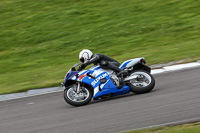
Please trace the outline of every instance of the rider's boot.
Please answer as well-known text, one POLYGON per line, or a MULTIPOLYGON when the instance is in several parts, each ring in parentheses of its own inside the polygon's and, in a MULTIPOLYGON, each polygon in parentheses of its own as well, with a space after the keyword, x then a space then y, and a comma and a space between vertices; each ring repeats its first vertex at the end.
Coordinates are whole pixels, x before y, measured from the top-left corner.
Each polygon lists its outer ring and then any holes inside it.
POLYGON ((124 84, 125 86, 124 80, 123 82, 124 77, 128 75, 128 70, 123 70, 118 73, 117 74, 119 81, 119 86, 118 84, 117 89, 121 89, 123 86, 124 84))
POLYGON ((117 78, 119 79, 119 86, 118 84, 117 89, 121 89, 122 88, 124 84, 123 81, 123 77, 121 78, 122 77, 117 78))
POLYGON ((118 77, 123 77, 128 75, 128 70, 123 70, 118 73, 117 74, 118 77))

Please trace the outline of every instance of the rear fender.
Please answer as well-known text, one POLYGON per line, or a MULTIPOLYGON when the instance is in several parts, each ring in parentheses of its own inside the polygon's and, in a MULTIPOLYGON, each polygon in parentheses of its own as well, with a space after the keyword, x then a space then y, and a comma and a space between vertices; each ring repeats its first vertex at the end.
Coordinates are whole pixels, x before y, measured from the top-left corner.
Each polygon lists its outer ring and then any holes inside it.
POLYGON ((143 70, 148 72, 151 73, 151 68, 142 62, 140 62, 136 64, 133 66, 133 71, 136 70, 143 70))

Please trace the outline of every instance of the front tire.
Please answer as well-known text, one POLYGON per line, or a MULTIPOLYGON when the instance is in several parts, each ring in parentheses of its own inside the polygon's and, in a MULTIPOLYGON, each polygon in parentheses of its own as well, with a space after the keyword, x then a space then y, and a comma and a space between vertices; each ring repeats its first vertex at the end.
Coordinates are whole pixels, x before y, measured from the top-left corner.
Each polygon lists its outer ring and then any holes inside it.
POLYGON ((80 93, 78 94, 75 92, 73 86, 71 86, 67 88, 64 91, 64 98, 67 103, 73 106, 82 106, 87 104, 91 101, 92 97, 92 90, 91 92, 90 88, 83 86, 80 88, 80 93))
POLYGON ((130 88, 133 93, 140 94, 147 93, 149 92, 154 88, 155 84, 155 80, 153 76, 148 72, 142 70, 139 70, 131 72, 128 76, 131 76, 138 75, 138 77, 134 79, 131 79, 127 84, 130 88))

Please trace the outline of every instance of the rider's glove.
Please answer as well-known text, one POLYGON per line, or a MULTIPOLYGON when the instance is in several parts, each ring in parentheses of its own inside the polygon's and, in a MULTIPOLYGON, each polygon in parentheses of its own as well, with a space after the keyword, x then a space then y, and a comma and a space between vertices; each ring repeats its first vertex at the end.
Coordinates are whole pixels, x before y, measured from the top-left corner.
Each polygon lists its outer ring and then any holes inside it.
POLYGON ((86 66, 86 64, 81 64, 78 69, 78 71, 83 70, 86 66))

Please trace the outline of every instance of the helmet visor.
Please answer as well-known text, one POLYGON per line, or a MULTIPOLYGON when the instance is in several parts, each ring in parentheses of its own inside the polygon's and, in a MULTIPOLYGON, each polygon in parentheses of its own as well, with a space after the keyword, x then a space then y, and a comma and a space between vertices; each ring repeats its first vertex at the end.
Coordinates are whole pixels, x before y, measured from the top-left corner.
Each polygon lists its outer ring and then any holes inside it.
POLYGON ((80 60, 83 64, 84 63, 84 59, 85 58, 81 57, 80 60))

